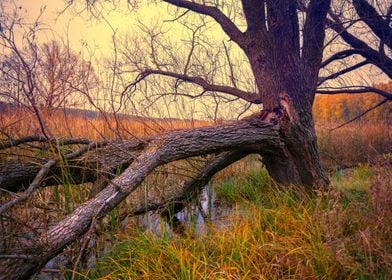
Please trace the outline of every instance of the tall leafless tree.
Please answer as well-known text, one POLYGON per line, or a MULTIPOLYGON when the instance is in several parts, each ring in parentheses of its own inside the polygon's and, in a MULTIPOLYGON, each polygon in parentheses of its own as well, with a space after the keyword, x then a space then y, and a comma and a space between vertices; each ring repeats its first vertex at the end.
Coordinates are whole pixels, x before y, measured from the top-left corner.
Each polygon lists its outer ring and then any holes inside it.
MULTIPOLYGON (((1 57, 1 65, 2 63, 0 93, 4 101, 28 108, 31 106, 36 106, 40 109, 53 110, 64 107, 76 106, 78 104, 71 104, 71 95, 80 91, 77 89, 91 89, 97 86, 98 80, 95 75, 92 67, 90 63, 82 61, 76 54, 67 47, 62 47, 58 41, 52 41, 49 43, 45 43, 41 45, 30 45, 21 49, 16 45, 10 50, 10 54, 6 54, 1 57), (31 87, 25 87, 31 79, 31 87), (36 49, 33 54, 30 49, 36 49)), ((9 47, 11 42, 5 42, 9 47)))
POLYGON ((44 28, 40 21, 45 9, 41 9, 40 13, 33 23, 28 22, 24 19, 21 7, 11 0, 9 7, 4 3, 0 3, 0 47, 1 51, 0 58, 0 100, 12 106, 21 107, 26 110, 32 111, 39 123, 41 132, 46 138, 53 137, 48 129, 43 118, 42 110, 49 112, 62 107, 75 105, 75 97, 71 102, 71 97, 81 91, 88 91, 97 86, 98 81, 91 64, 78 56, 67 46, 55 40, 45 43, 40 43, 38 37, 44 28))

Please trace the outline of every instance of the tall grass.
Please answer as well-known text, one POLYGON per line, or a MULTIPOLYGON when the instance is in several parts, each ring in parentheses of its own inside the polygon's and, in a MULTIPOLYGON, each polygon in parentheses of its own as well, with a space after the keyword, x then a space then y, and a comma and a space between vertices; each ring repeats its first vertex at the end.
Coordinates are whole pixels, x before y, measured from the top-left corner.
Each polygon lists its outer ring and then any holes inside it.
MULTIPOLYGON (((300 188, 281 188, 272 183, 265 170, 259 168, 260 164, 256 156, 245 159, 215 175, 215 190, 218 200, 236 209, 229 219, 230 225, 210 225, 207 234, 195 237, 191 231, 187 237, 173 237, 166 234, 161 238, 134 229, 121 234, 121 216, 129 210, 128 205, 122 204, 100 223, 98 232, 104 236, 94 246, 98 253, 111 240, 115 247, 109 256, 98 264, 97 270, 87 273, 83 278, 124 279, 337 279, 388 279, 392 277, 392 197, 390 193, 391 180, 390 163, 392 151, 391 127, 382 123, 366 123, 351 125, 331 132, 325 127, 318 126, 318 144, 323 164, 332 172, 331 177, 335 188, 327 193, 312 196, 300 188), (384 161, 383 166, 368 167, 367 163, 378 163, 384 161), (363 164, 350 171, 341 167, 363 164)), ((18 223, 6 220, 7 237, 21 233, 29 234, 31 227, 45 229, 59 220, 93 195, 97 187, 91 184, 74 185, 65 168, 61 180, 64 184, 55 188, 41 190, 32 196, 31 200, 13 209, 9 216, 18 217, 18 223)), ((197 127, 213 124, 206 121, 127 119, 120 120, 120 126, 112 117, 92 119, 57 114, 44 116, 50 130, 58 137, 84 137, 94 139, 121 137, 128 138, 150 135, 173 129, 197 127)), ((10 112, 0 115, 0 128, 14 138, 39 133, 38 124, 27 112, 10 112)), ((166 185, 176 185, 181 179, 176 172, 186 173, 184 167, 176 169, 166 165, 162 173, 153 174, 145 183, 154 186, 158 192, 165 190, 166 185)), ((68 255, 78 256, 79 249, 77 244, 69 248, 68 255)), ((10 198, 5 195, 0 198, 1 204, 10 198)), ((5 245, 12 249, 12 242, 5 245)))
MULTIPOLYGON (((135 117, 131 118, 119 115, 115 117, 113 114, 102 115, 98 115, 94 118, 89 118, 73 114, 69 114, 59 111, 53 113, 42 111, 41 115, 46 126, 54 137, 82 137, 95 140, 105 138, 111 139, 120 137, 125 138, 130 138, 158 134, 167 131, 177 129, 199 127, 213 124, 209 121, 195 120, 165 119, 155 119, 139 118, 135 117)), ((16 109, 0 113, 0 128, 8 134, 16 138, 28 135, 39 134, 41 133, 38 121, 34 114, 26 109, 16 109)))
MULTIPOLYGON (((318 138, 318 146, 323 165, 329 170, 333 170, 336 166, 340 168, 368 162, 376 161, 379 155, 392 153, 392 133, 391 124, 384 122, 364 122, 360 123, 354 123, 335 130, 330 129, 339 125, 335 123, 318 123, 316 127, 318 138)), ((176 129, 191 128, 212 125, 213 121, 193 120, 126 118, 120 115, 117 120, 111 113, 104 117, 91 118, 75 115, 68 115, 61 111, 52 114, 41 112, 47 126, 55 137, 78 137, 96 140, 104 138, 109 139, 121 137, 127 139, 157 134, 176 129)), ((2 131, 14 138, 40 133, 39 125, 33 114, 25 109, 0 113, 0 127, 2 131)), ((5 137, 0 134, 0 139, 5 137)))
POLYGON ((253 171, 238 179, 219 183, 216 187, 217 197, 233 205, 237 210, 229 218, 231 225, 226 227, 210 225, 208 232, 202 236, 174 237, 167 235, 160 237, 151 234, 135 231, 132 236, 126 236, 116 245, 111 254, 100 262, 97 270, 87 274, 85 278, 114 279, 390 279, 392 275, 392 202, 390 194, 391 172, 387 174, 379 168, 371 172, 368 167, 363 166, 344 176, 344 180, 335 183, 335 188, 329 192, 316 195, 307 193, 303 188, 282 188, 272 184, 263 171, 259 172, 253 171))
POLYGON ((324 166, 330 170, 336 167, 343 168, 350 167, 359 163, 373 163, 379 159, 380 155, 392 153, 392 129, 391 124, 380 122, 367 122, 363 123, 354 123, 338 129, 336 130, 330 130, 330 128, 336 127, 337 124, 320 124, 317 128, 319 152, 324 166))

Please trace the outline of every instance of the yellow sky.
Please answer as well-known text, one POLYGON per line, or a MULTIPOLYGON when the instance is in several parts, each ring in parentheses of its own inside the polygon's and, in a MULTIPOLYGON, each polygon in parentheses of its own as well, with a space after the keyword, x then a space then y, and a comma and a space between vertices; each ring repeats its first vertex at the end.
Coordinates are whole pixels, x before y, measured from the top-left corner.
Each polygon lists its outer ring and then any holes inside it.
MULTIPOLYGON (((112 53, 112 28, 117 31, 118 36, 128 33, 132 33, 139 32, 138 25, 138 20, 143 22, 148 26, 152 22, 159 23, 163 23, 165 19, 171 19, 166 9, 166 4, 146 4, 147 1, 142 1, 143 5, 134 11, 131 12, 124 7, 109 8, 101 9, 105 12, 104 16, 106 20, 97 20, 94 18, 88 18, 88 14, 84 13, 81 17, 75 14, 77 9, 69 9, 59 16, 59 12, 65 8, 65 0, 15 0, 17 5, 25 9, 27 21, 34 21, 39 15, 41 8, 46 7, 41 22, 49 28, 45 35, 40 40, 66 40, 68 37, 71 48, 78 52, 87 45, 90 51, 94 51, 95 58, 110 57, 112 53)), ((351 72, 349 76, 356 84, 362 84, 385 81, 385 75, 374 75, 380 72, 374 70, 367 66, 364 71, 351 72)), ((171 33, 171 40, 180 40, 181 36, 172 36, 181 31, 178 23, 167 23, 168 27, 173 25, 171 33)), ((216 39, 220 40, 225 38, 219 26, 210 30, 208 34, 216 39)), ((127 1, 117 1, 124 4, 127 1)), ((81 0, 76 0, 76 2, 85 2, 81 0)))
MULTIPOLYGON (((72 49, 78 53, 85 50, 87 45, 89 50, 94 52, 94 56, 99 63, 101 58, 109 57, 113 57, 113 45, 112 41, 113 29, 117 31, 116 35, 121 41, 121 36, 127 33, 136 34, 140 32, 139 26, 139 22, 143 22, 147 26, 154 24, 164 24, 165 30, 170 29, 169 36, 171 41, 177 42, 181 43, 181 39, 188 38, 189 31, 176 22, 164 22, 174 18, 167 12, 167 4, 147 4, 144 0, 142 5, 135 10, 131 11, 127 10, 124 6, 121 7, 101 9, 104 13, 104 20, 98 20, 86 13, 81 15, 75 14, 81 7, 65 10, 60 16, 59 12, 64 10, 65 5, 64 0, 14 0, 17 6, 20 6, 25 13, 24 19, 28 22, 34 22, 39 15, 42 8, 46 8, 40 19, 41 27, 47 27, 46 31, 39 34, 38 38, 40 43, 53 40, 69 40, 69 44, 72 49)), ((208 36, 219 41, 227 39, 224 34, 217 25, 208 30, 208 36)), ((76 2, 84 3, 84 0, 76 0, 76 2)), ((127 1, 117 1, 124 4, 127 1)), ((82 58, 90 59, 88 55, 82 58)), ((201 110, 200 103, 197 107, 201 110)), ((149 56, 147 49, 145 54, 149 56)))
POLYGON ((103 20, 99 21, 93 18, 89 19, 86 13, 79 16, 75 15, 76 9, 69 9, 60 15, 59 12, 63 10, 65 6, 64 0, 17 0, 17 4, 24 8, 26 12, 26 20, 30 21, 34 21, 40 13, 41 8, 46 8, 40 21, 44 26, 48 26, 52 31, 48 30, 44 36, 48 40, 55 38, 64 40, 69 39, 71 47, 77 50, 86 42, 92 48, 98 51, 98 57, 110 51, 111 45, 111 40, 113 32, 112 27, 119 34, 127 32, 131 32, 135 29, 136 19, 147 20, 156 17, 157 9, 150 9, 149 13, 145 13, 146 7, 131 14, 125 8, 118 12, 118 9, 110 11, 110 13, 104 14, 107 21, 103 20))
MULTIPOLYGON (((40 13, 40 8, 46 7, 40 22, 47 25, 52 30, 46 34, 47 39, 51 40, 54 35, 58 39, 66 39, 68 36, 71 47, 76 50, 80 49, 82 43, 87 43, 92 48, 97 48, 98 56, 104 55, 111 51, 113 29, 117 31, 117 37, 127 33, 138 32, 138 22, 142 22, 148 26, 152 24, 165 24, 171 31, 169 36, 175 41, 179 39, 178 33, 182 34, 186 30, 181 25, 175 22, 169 22, 165 23, 165 20, 171 20, 172 18, 167 11, 168 4, 164 3, 152 4, 151 1, 140 1, 139 7, 130 11, 126 5, 126 1, 113 1, 119 3, 115 8, 109 4, 105 8, 100 10, 103 11, 104 20, 98 20, 92 17, 88 17, 89 13, 83 13, 80 17, 76 13, 81 7, 72 7, 60 15, 59 12, 65 9, 65 0, 13 0, 26 10, 26 19, 30 21, 34 21, 40 13)), ((225 39, 225 35, 217 25, 208 31, 216 39, 225 39)), ((83 3, 85 1, 78 0, 74 2, 83 3)))

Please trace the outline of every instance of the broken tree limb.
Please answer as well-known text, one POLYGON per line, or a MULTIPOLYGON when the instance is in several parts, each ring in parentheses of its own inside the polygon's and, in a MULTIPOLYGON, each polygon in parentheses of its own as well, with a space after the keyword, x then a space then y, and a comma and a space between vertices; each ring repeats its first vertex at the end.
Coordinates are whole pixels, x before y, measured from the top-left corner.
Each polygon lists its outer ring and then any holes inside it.
POLYGON ((190 180, 184 183, 181 194, 171 199, 166 202, 165 206, 160 209, 160 214, 164 217, 168 217, 177 213, 181 211, 188 203, 197 198, 201 191, 204 186, 208 184, 208 183, 215 174, 221 170, 238 161, 248 155, 251 152, 248 150, 234 150, 236 151, 226 152, 218 155, 210 162, 195 176, 190 180))
MULTIPOLYGON (((67 172, 73 183, 78 184, 96 181, 99 174, 108 173, 114 173, 118 170, 120 171, 127 167, 133 160, 132 153, 135 157, 138 152, 145 146, 144 142, 132 140, 126 141, 111 141, 105 144, 92 149, 87 150, 81 155, 71 160, 63 162, 63 166, 57 164, 53 166, 48 174, 42 182, 41 186, 48 186, 61 184, 60 180, 62 172, 67 172)), ((0 188, 14 193, 26 190, 40 170, 42 166, 45 162, 40 161, 34 162, 12 161, 6 160, 0 163, 0 188)))
MULTIPOLYGON (((174 188, 181 191, 171 191, 160 198, 148 197, 147 201, 142 199, 133 192, 130 197, 132 209, 131 213, 127 213, 127 216, 133 216, 145 214, 152 211, 156 211, 160 213, 161 216, 166 217, 170 215, 173 215, 181 211, 184 207, 197 198, 204 186, 206 186, 213 176, 218 172, 245 157, 251 153, 256 152, 252 147, 248 149, 231 151, 218 154, 213 159, 209 160, 199 172, 181 184, 181 186, 174 188)), ((145 196, 144 191, 142 196, 145 196)))
POLYGON ((170 162, 194 156, 237 150, 250 145, 257 145, 262 149, 272 152, 280 148, 282 144, 277 126, 255 119, 231 124, 178 131, 161 135, 146 145, 145 149, 141 153, 122 174, 112 180, 110 184, 92 199, 79 206, 74 212, 24 247, 24 253, 32 257, 28 259, 5 259, 0 262, 1 279, 26 279, 41 268, 46 262, 58 254, 66 247, 82 236, 88 229, 93 219, 102 217, 114 208, 139 186, 146 176, 158 166, 170 162))
POLYGON ((63 158, 50 160, 42 166, 32 182, 23 194, 0 206, 0 215, 2 214, 10 208, 21 202, 27 200, 40 185, 47 175, 52 168, 61 160, 65 161, 70 160, 79 156, 91 149, 98 148, 99 146, 103 146, 107 143, 103 142, 101 143, 93 143, 86 146, 64 156, 63 158))

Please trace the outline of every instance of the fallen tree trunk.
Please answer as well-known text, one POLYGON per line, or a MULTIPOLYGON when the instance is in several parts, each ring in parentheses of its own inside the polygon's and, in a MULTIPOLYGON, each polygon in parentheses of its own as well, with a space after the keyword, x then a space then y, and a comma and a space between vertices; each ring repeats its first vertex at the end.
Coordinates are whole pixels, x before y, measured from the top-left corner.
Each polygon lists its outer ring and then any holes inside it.
MULTIPOLYGON (((127 141, 111 141, 88 151, 73 160, 60 162, 53 167, 41 184, 41 187, 61 184, 62 172, 66 172, 74 184, 79 184, 96 181, 98 175, 107 174, 108 177, 117 171, 122 171, 130 164, 137 155, 138 152, 142 150, 148 141, 145 142, 133 140, 127 141)), ((41 160, 25 162, 21 161, 6 161, 0 162, 0 188, 13 192, 20 192, 25 190, 34 179, 36 175, 40 170, 45 161, 41 160)))
POLYGON ((181 131, 177 131, 159 136, 147 144, 141 153, 122 174, 112 180, 109 185, 93 198, 79 207, 62 221, 24 246, 23 257, 3 258, 0 263, 1 279, 26 279, 37 271, 49 260, 61 252, 65 247, 73 242, 86 232, 94 219, 102 217, 115 207, 137 188, 147 175, 160 165, 189 157, 227 151, 242 150, 248 146, 256 145, 261 149, 272 152, 281 149, 282 143, 277 126, 255 119, 232 124, 181 131))

